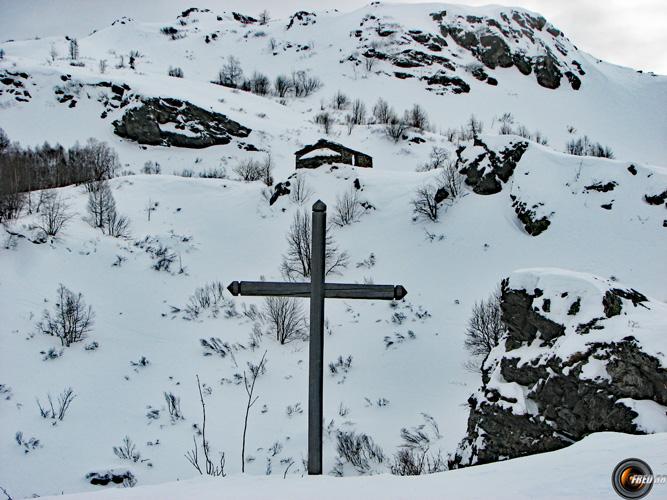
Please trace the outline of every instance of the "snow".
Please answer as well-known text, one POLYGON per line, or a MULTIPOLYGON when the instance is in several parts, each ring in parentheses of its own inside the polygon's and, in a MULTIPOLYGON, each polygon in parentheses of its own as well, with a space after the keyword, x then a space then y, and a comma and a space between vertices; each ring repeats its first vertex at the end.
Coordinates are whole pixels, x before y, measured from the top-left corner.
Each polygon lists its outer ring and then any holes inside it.
MULTIPOLYGON (((317 13, 317 23, 285 30, 284 18, 261 27, 240 25, 229 12, 192 13, 183 25, 159 12, 153 21, 115 24, 78 40, 85 67, 70 67, 64 33, 72 20, 62 19, 63 36, 0 43, 6 54, 0 69, 29 72, 30 103, 17 103, 6 94, 0 96, 0 127, 24 146, 59 142, 67 147, 95 136, 117 150, 125 174, 110 181, 119 212, 131 218, 131 240, 106 237, 85 222, 87 193, 76 185, 58 189, 74 216, 59 238, 38 246, 8 233, 34 234, 34 213, 0 228, 0 340, 0 382, 11 389, 0 402, 0 482, 14 497, 96 491, 84 478, 89 471, 131 466, 141 485, 180 481, 151 490, 110 491, 108 495, 196 497, 223 493, 235 498, 285 489, 284 496, 313 498, 312 483, 321 495, 351 496, 355 488, 379 488, 389 496, 439 496, 442 490, 459 492, 461 497, 526 496, 535 491, 582 497, 581 484, 597 489, 590 496, 608 494, 611 469, 628 448, 657 459, 666 436, 633 437, 604 434, 557 453, 424 478, 302 478, 306 453, 307 342, 279 346, 266 334, 259 349, 239 349, 234 358, 205 355, 199 340, 217 337, 231 345, 248 345, 254 321, 243 313, 262 299, 225 297, 229 303, 218 316, 186 320, 171 307, 183 308, 196 288, 212 281, 282 279, 279 269, 292 217, 319 198, 328 204, 330 218, 338 198, 360 180, 359 199, 373 205, 351 226, 331 229, 338 245, 350 253, 351 265, 332 281, 403 284, 410 295, 395 307, 376 301, 326 301, 325 364, 352 355, 352 367, 344 377, 325 374, 325 474, 336 466, 336 430, 366 432, 391 456, 399 449, 401 428, 421 425, 423 412, 433 416, 443 432, 432 451, 452 452, 466 431, 468 395, 479 385, 479 376, 465 369, 464 333, 473 305, 493 291, 500 280, 511 275, 511 286, 570 292, 569 299, 551 303, 553 318, 563 319, 574 295, 582 296, 582 318, 599 309, 599 293, 609 285, 633 287, 652 298, 651 309, 633 308, 631 316, 612 319, 603 333, 611 339, 635 334, 646 351, 665 359, 666 273, 665 207, 646 205, 642 196, 667 189, 667 116, 656 103, 667 102, 667 77, 654 77, 604 63, 578 51, 574 54, 587 73, 581 91, 544 89, 514 69, 489 70, 500 82, 496 88, 461 74, 472 87, 469 95, 439 95, 426 91, 422 81, 393 79, 385 62, 371 75, 341 60, 360 49, 352 33, 369 13, 409 29, 438 30, 428 14, 443 9, 455 14, 496 15, 506 7, 380 4, 348 13, 317 13), (381 125, 356 126, 349 135, 343 121, 347 111, 329 110, 337 121, 329 138, 374 156, 373 170, 340 165, 299 172, 314 193, 301 207, 285 196, 269 207, 262 184, 235 181, 234 166, 249 158, 261 160, 270 150, 276 183, 294 174, 294 152, 326 136, 313 118, 338 90, 372 107, 380 94, 401 114, 416 102, 427 109, 434 131, 422 133, 425 144, 388 141, 381 125), (479 196, 468 190, 434 223, 413 220, 411 203, 416 188, 437 178, 437 172, 416 172, 436 145, 454 154, 458 145, 447 141, 443 131, 463 125, 472 112, 486 124, 481 139, 497 151, 523 138, 497 135, 498 116, 510 110, 519 122, 550 137, 549 147, 531 143, 513 175, 496 196, 479 196), (113 135, 112 123, 136 102, 101 119, 100 81, 129 84, 132 96, 174 97, 223 114, 254 131, 242 142, 255 145, 260 152, 245 151, 239 141, 200 150, 141 146, 113 135), (60 346, 55 339, 34 333, 43 309, 52 309, 59 282, 82 295, 97 314, 88 342, 100 343, 94 352, 75 344, 59 358, 43 362, 40 352, 60 346), (271 78, 305 68, 320 78, 325 86, 306 99, 263 97, 209 83, 230 54, 238 56, 247 75, 259 68, 271 78), (198 475, 182 455, 192 447, 193 425, 202 425, 196 375, 206 387, 207 433, 215 457, 225 451, 229 478, 219 482, 191 480, 198 475), (268 373, 257 381, 258 401, 249 419, 247 476, 239 476, 245 390, 233 380, 267 351, 268 373), (569 125, 614 149, 617 160, 570 156, 561 152, 570 138, 569 125), (40 417, 35 402, 71 386, 77 395, 65 419, 54 426, 40 417), (553 223, 537 238, 527 235, 511 207, 513 194, 553 223), (155 271, 150 253, 136 244, 147 239, 171 247, 179 257, 171 273, 155 271), (148 462, 127 463, 111 451, 128 435, 148 462), (180 396, 185 420, 173 424, 165 413, 164 391, 180 396), (65 74, 72 76, 67 88, 78 94, 76 108, 58 103, 53 92, 65 74), (13 439, 16 431, 40 439, 43 446, 25 455, 13 439), (147 160, 160 163, 163 175, 138 175, 147 160), (586 185, 617 181, 613 192, 586 192, 586 185), (208 169, 226 169, 228 179, 196 178, 208 169), (172 41, 159 32, 167 24, 187 35, 172 41), (129 50, 140 50, 136 72, 127 67, 129 50), (574 483, 543 472, 559 468, 569 471, 574 483), (184 79, 167 77, 170 65, 183 68, 184 79), (272 37, 281 45, 275 57, 267 45, 272 37), (144 355, 151 363, 144 368, 131 365, 144 355), (205 34, 220 33, 217 42, 204 43, 205 34), (45 64, 52 44, 60 56, 45 64), (108 60, 107 73, 99 74, 99 59, 108 60), (194 178, 172 175, 191 168, 194 178), (159 203, 147 221, 148 202, 159 203), (158 420, 145 416, 153 409, 161 410, 158 420), (125 55, 125 68, 115 68, 120 54, 125 55), (298 402, 304 412, 287 414, 298 402), (376 265, 364 265, 373 252, 376 265), (269 465, 275 479, 263 477, 269 465), (599 206, 612 202, 611 212, 599 206)), ((471 56, 451 43, 447 55, 467 61, 471 56)), ((569 338, 557 348, 572 353, 583 344, 569 338)), ((466 159, 482 150, 464 142, 466 159)), ((584 376, 601 376, 600 368, 591 364, 584 376)), ((657 416, 645 428, 665 429, 657 416)), ((528 360, 530 346, 513 351, 528 360)), ((583 342, 603 335, 594 331, 583 342)), ((534 412, 527 400, 522 411, 534 412)))
MULTIPOLYGON (((532 499, 543 494, 551 498, 611 498, 615 496, 610 479, 614 467, 621 461, 632 456, 640 457, 650 465, 655 474, 661 474, 667 467, 664 450, 667 445, 667 433, 648 436, 638 436, 610 433, 600 433, 587 437, 582 441, 562 450, 496 463, 418 477, 400 477, 385 475, 352 478, 312 477, 293 478, 235 476, 219 479, 196 479, 146 487, 111 489, 97 494, 69 495, 56 497, 74 500, 86 498, 99 499, 173 499, 240 499, 271 498, 310 499, 314 496, 324 500, 368 498, 399 499, 423 498, 432 499, 447 497, 465 499, 532 499)), ((667 485, 656 484, 652 493, 657 499, 666 493, 667 485)))
POLYGON ((321 149, 314 150, 302 156, 301 155, 301 159, 308 159, 316 157, 340 157, 340 153, 336 151, 332 150, 328 148, 319 148, 321 149))

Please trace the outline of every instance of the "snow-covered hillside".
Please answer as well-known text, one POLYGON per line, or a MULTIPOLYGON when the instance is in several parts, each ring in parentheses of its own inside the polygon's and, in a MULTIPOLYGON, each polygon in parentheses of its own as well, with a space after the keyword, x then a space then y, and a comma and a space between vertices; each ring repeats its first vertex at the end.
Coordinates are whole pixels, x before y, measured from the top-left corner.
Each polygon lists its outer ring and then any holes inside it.
MULTIPOLYGON (((88 223, 88 194, 82 185, 57 188, 72 217, 57 238, 42 238, 36 227, 40 214, 26 214, 0 225, 0 428, 0 485, 15 497, 99 490, 86 475, 130 467, 138 486, 187 479, 200 475, 184 457, 198 437, 202 419, 197 377, 201 380, 207 415, 207 438, 216 461, 224 451, 228 475, 240 474, 246 394, 242 376, 266 354, 266 372, 256 380, 257 403, 249 413, 245 471, 252 475, 302 476, 305 472, 308 342, 300 339, 282 346, 269 333, 261 299, 233 298, 225 290, 215 305, 194 315, 185 308, 198 287, 244 279, 279 280, 288 231, 296 213, 322 198, 331 218, 338 198, 353 191, 361 204, 355 223, 331 229, 338 247, 349 254, 349 264, 333 281, 403 284, 410 294, 401 303, 327 300, 324 472, 354 476, 360 470, 338 459, 337 433, 365 433, 384 450, 385 459, 362 470, 385 473, 402 443, 401 429, 429 429, 432 452, 447 457, 465 436, 469 410, 466 401, 480 384, 480 374, 466 369, 465 332, 473 307, 516 269, 546 267, 591 274, 641 291, 662 306, 629 320, 665 325, 664 304, 667 300, 667 114, 667 77, 644 74, 602 62, 574 47, 561 31, 533 12, 502 7, 475 8, 441 4, 373 4, 354 12, 304 12, 263 24, 237 13, 188 10, 170 23, 138 23, 125 18, 78 40, 79 58, 69 58, 70 41, 62 37, 0 43, 0 128, 24 147, 57 142, 68 148, 92 136, 117 150, 121 174, 109 181, 118 212, 131 220, 128 238, 112 238, 88 223), (53 310, 59 283, 82 295, 96 317, 86 340, 63 349, 57 339, 36 332, 44 310, 53 310), (294 152, 324 137, 374 157, 372 170, 339 164, 298 172, 309 196, 282 195, 269 205, 276 183, 296 182, 294 152), (246 77, 261 71, 273 83, 278 75, 316 77, 322 85, 307 96, 263 94, 213 84, 230 55, 238 58, 246 77), (420 186, 438 186, 442 169, 424 170, 437 148, 466 178, 460 194, 442 202, 437 223, 414 217, 412 203, 420 186), (370 112, 380 96, 400 115, 417 103, 428 113, 428 128, 409 127, 393 142, 370 112), (235 167, 248 160, 265 161, 270 152, 274 186, 239 180, 235 167), (42 418, 35 398, 43 405, 70 386, 76 396, 63 420, 42 418), (566 144, 584 136, 613 150, 614 159, 566 154, 566 144), (202 148, 167 146, 171 133, 199 141, 220 115, 219 143, 202 148), (338 91, 366 106, 365 122, 348 127, 352 104, 331 105, 338 91), (137 446, 131 464, 113 452, 127 435, 137 446), (484 124, 474 139, 465 135, 471 114, 484 124), (165 393, 179 399, 182 416, 170 415, 165 393), (137 114, 150 123, 115 134, 137 114), (148 161, 160 164, 160 175, 142 174, 148 161), (333 123, 326 134, 321 118, 325 112, 333 123), (184 78, 168 76, 169 69, 181 68, 184 78), (170 265, 157 264, 164 254, 174 256, 170 265), (148 143, 147 129, 159 138, 148 143)), ((593 451, 624 439, 601 434, 584 443, 593 451)), ((667 339, 657 337, 654 353, 664 370, 667 339)), ((641 438, 660 447, 665 435, 641 438)), ((477 478, 481 472, 463 472, 454 477, 477 478)))

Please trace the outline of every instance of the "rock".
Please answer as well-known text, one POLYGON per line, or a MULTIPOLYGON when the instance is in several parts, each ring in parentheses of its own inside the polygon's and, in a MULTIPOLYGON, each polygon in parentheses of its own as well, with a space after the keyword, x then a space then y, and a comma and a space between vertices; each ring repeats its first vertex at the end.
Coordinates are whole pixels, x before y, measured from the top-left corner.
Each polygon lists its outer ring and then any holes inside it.
POLYGON ((651 205, 662 205, 667 199, 667 188, 666 190, 659 194, 655 195, 645 195, 644 198, 647 203, 651 205))
POLYGON ((514 64, 510 49, 506 42, 503 39, 496 35, 487 34, 480 37, 480 43, 483 48, 481 51, 480 56, 481 61, 489 68, 494 69, 498 66, 505 68, 510 67, 514 64))
POLYGON ((530 61, 524 54, 520 53, 515 53, 512 57, 514 64, 521 73, 525 75, 529 75, 532 71, 532 65, 530 61))
MULTIPOLYGON (((429 86, 443 88, 450 91, 455 94, 466 93, 470 92, 470 86, 465 81, 460 78, 455 76, 451 77, 439 70, 438 72, 428 77, 422 77, 422 80, 425 80, 429 86)), ((430 87, 429 90, 433 90, 430 87)))
POLYGON ((440 203, 449 197, 449 192, 444 187, 440 187, 436 192, 434 198, 435 203, 438 204, 440 203))
POLYGON ((513 206, 517 215, 518 219, 522 222, 527 233, 532 236, 537 236, 546 230, 551 224, 550 220, 546 217, 537 218, 534 210, 529 209, 525 203, 513 197, 513 206))
POLYGON ((614 181, 609 182, 605 183, 598 182, 594 184, 585 187, 584 189, 587 191, 608 192, 614 190, 618 183, 614 181))
POLYGON ((466 436, 449 462, 452 468, 503 460, 563 448, 592 433, 609 431, 643 435, 658 430, 664 425, 656 415, 667 412, 667 374, 665 353, 661 349, 667 329, 667 305, 651 300, 636 290, 623 288, 601 278, 569 271, 536 269, 516 272, 501 283, 501 318, 508 331, 482 364, 482 384, 468 401, 470 409, 466 436), (633 323, 632 336, 628 335, 628 323, 633 323), (573 303, 569 297, 576 294, 577 298, 573 303))
POLYGON ((299 25, 306 26, 316 23, 316 14, 312 12, 302 11, 298 11, 290 17, 289 23, 286 28, 288 30, 297 24, 299 25))
POLYGON ((570 71, 565 71, 565 75, 570 83, 573 90, 578 90, 581 86, 581 81, 574 73, 570 71))
POLYGON ((502 184, 508 181, 528 146, 528 142, 519 142, 504 149, 499 153, 492 150, 483 142, 477 138, 475 145, 484 148, 483 152, 470 161, 463 158, 467 147, 460 148, 456 151, 457 157, 457 168, 466 178, 465 183, 472 187, 475 193, 485 195, 494 194, 502 191, 502 184))
POLYGON ((631 164, 628 168, 627 170, 634 176, 637 175, 637 170, 635 166, 631 164))
POLYGON ((91 472, 86 475, 86 478, 91 484, 105 486, 110 484, 119 485, 123 485, 129 487, 135 486, 137 482, 135 475, 129 470, 112 469, 110 470, 101 472, 97 471, 91 472))
POLYGON ((119 136, 133 140, 141 144, 173 146, 192 148, 201 148, 229 143, 233 137, 246 137, 250 134, 251 130, 228 118, 222 114, 206 110, 188 102, 170 98, 145 98, 139 107, 128 109, 121 119, 113 122, 114 132, 119 136))
POLYGON ((273 192, 269 201, 270 206, 274 204, 278 199, 279 197, 290 194, 290 188, 289 190, 290 182, 288 181, 282 182, 276 184, 274 188, 274 192, 273 192))
POLYGON ((534 68, 538 83, 542 86, 549 89, 555 89, 559 87, 562 74, 558 67, 558 61, 549 52, 547 55, 536 58, 534 68))

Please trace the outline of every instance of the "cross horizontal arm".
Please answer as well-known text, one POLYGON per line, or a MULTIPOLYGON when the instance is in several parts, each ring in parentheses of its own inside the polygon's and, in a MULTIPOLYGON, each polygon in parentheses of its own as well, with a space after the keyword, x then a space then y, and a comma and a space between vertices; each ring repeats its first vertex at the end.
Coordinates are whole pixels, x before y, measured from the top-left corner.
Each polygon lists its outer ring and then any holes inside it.
MULTIPOLYGON (((325 298, 360 299, 391 300, 400 300, 408 293, 403 286, 382 285, 349 284, 327 283, 325 287, 325 298)), ((311 289, 311 283, 270 282, 260 281, 234 281, 228 286, 228 290, 235 296, 241 295, 248 296, 277 296, 300 297, 310 297, 311 289)))

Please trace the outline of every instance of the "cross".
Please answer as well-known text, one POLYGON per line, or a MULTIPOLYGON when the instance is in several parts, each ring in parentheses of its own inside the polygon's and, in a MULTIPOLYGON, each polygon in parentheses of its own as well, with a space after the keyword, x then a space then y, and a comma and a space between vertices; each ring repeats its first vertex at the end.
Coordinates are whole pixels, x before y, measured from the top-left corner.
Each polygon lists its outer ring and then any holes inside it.
POLYGON ((319 199, 312 208, 311 282, 297 282, 234 281, 227 288, 235 296, 271 296, 310 297, 309 381, 308 418, 308 475, 322 475, 323 398, 323 366, 324 312, 325 298, 389 300, 399 300, 406 296, 407 292, 403 286, 382 285, 346 284, 325 283, 326 205, 319 199))

